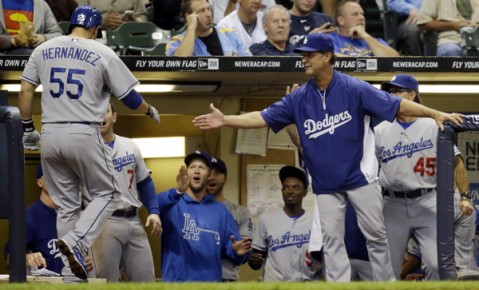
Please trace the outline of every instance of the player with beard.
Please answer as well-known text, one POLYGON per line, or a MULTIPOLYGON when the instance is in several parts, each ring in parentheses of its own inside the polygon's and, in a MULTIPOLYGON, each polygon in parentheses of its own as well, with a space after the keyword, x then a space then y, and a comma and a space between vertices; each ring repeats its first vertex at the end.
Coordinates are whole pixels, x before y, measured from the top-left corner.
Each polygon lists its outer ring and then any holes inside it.
MULTIPOLYGON (((212 158, 212 169, 207 188, 208 193, 212 195, 213 199, 224 204, 233 217, 236 225, 241 236, 246 239, 252 239, 253 235, 253 226, 251 214, 247 207, 242 206, 225 199, 223 190, 224 186, 227 181, 227 168, 225 163, 220 158, 212 158)), ((222 278, 223 282, 233 282, 239 280, 239 266, 234 264, 233 262, 228 259, 222 259, 222 278)))
POLYGON ((251 247, 251 240, 242 238, 239 234, 232 216, 223 204, 214 200, 212 195, 207 194, 207 184, 211 169, 211 158, 206 152, 196 151, 185 157, 185 165, 181 166, 177 178, 177 186, 158 195, 158 201, 164 232, 161 242, 162 264, 162 281, 173 282, 206 281, 211 282, 222 281, 221 258, 226 257, 237 266, 247 261, 251 247))

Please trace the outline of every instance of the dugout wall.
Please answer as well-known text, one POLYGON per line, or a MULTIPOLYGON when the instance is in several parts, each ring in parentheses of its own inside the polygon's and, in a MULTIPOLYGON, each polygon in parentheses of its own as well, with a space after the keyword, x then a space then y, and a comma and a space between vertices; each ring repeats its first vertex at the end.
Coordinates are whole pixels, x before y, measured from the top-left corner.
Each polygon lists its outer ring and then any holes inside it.
POLYGON ((439 275, 441 280, 451 280, 457 278, 456 267, 454 257, 455 248, 454 241, 454 146, 457 142, 459 133, 469 131, 479 131, 479 115, 468 115, 464 117, 464 122, 459 126, 449 122, 445 124, 444 131, 439 132, 438 142, 437 163, 437 235, 438 255, 439 275))

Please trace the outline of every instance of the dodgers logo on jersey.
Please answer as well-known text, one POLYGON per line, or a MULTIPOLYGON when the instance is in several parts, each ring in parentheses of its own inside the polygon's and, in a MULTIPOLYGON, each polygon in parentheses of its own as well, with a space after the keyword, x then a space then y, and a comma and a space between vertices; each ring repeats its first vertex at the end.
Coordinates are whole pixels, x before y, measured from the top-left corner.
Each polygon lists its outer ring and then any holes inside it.
POLYGON ((391 148, 387 148, 384 146, 379 147, 377 150, 377 154, 382 161, 382 162, 386 163, 391 160, 395 159, 399 157, 406 156, 410 159, 414 153, 432 148, 434 147, 433 142, 431 139, 424 140, 422 137, 418 142, 408 143, 405 144, 401 141, 397 143, 391 148))
POLYGON ((282 248, 290 247, 295 246, 298 248, 301 248, 303 244, 308 244, 310 239, 311 231, 309 229, 308 233, 300 234, 291 234, 291 231, 287 231, 284 235, 279 238, 276 238, 270 235, 268 237, 268 246, 271 250, 273 252, 282 248))
POLYGON ((113 159, 113 164, 116 171, 121 172, 123 168, 124 167, 130 164, 134 164, 136 161, 135 155, 133 154, 129 154, 127 150, 125 154, 126 155, 113 159))
POLYGON ((343 112, 335 115, 329 116, 329 114, 326 114, 324 119, 317 121, 310 119, 305 120, 304 124, 304 128, 306 128, 305 134, 309 135, 309 139, 314 139, 324 134, 328 133, 332 135, 336 131, 334 130, 344 125, 352 120, 352 117, 347 110, 343 112))
POLYGON ((215 241, 217 245, 220 245, 220 237, 219 232, 211 230, 205 229, 203 229, 197 226, 197 222, 193 219, 191 219, 190 214, 184 213, 184 225, 182 231, 184 240, 185 239, 190 240, 194 240, 199 241, 201 232, 212 234, 215 236, 215 241))

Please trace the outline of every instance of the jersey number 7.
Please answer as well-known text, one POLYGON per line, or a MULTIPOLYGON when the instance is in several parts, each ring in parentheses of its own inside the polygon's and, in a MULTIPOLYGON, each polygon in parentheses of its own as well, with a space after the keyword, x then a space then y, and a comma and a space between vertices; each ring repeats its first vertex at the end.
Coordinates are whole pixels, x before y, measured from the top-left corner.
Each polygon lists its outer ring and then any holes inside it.
POLYGON ((85 70, 77 69, 69 69, 56 67, 52 67, 50 74, 50 83, 54 83, 58 84, 58 89, 57 93, 52 90, 49 91, 51 96, 54 98, 58 98, 64 94, 65 90, 65 83, 64 78, 66 73, 66 84, 72 85, 77 87, 76 92, 73 92, 69 90, 66 91, 67 96, 71 99, 77 99, 82 96, 83 88, 83 84, 79 79, 75 79, 76 75, 85 75, 85 70))

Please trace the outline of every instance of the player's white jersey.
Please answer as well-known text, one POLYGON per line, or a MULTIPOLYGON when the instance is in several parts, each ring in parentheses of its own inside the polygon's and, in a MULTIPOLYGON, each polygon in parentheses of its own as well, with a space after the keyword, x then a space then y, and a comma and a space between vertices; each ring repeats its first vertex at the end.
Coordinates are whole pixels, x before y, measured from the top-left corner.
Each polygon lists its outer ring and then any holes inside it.
POLYGON ((306 251, 308 247, 310 239, 312 220, 312 216, 305 212, 302 216, 294 218, 287 216, 283 209, 276 211, 263 213, 259 218, 257 228, 255 231, 253 241, 253 248, 263 252, 267 252, 267 256, 264 268, 264 274, 263 281, 304 281, 317 280, 318 278, 315 273, 316 267, 308 267, 306 264, 306 251))
POLYGON ((139 200, 136 183, 142 181, 150 175, 150 170, 147 168, 138 146, 135 142, 130 139, 121 136, 115 135, 115 142, 113 148, 113 162, 114 170, 117 175, 118 182, 121 189, 121 195, 119 209, 126 209, 133 206, 139 208, 143 205, 139 200))
POLYGON ((395 120, 391 123, 385 121, 375 127, 375 134, 376 152, 380 165, 379 179, 381 184, 385 189, 395 191, 409 191, 424 188, 436 188, 436 164, 437 148, 438 128, 434 120, 429 118, 419 118, 406 128, 405 128, 395 120))
POLYGON ((102 123, 112 93, 119 99, 125 97, 138 82, 120 58, 108 47, 92 39, 76 38, 69 36, 61 36, 50 40, 37 47, 31 55, 22 75, 22 80, 37 85, 42 84, 43 88, 42 97, 42 123, 69 122, 81 122, 102 123))
MULTIPOLYGON (((251 213, 246 207, 239 205, 228 200, 225 200, 224 203, 225 206, 232 215, 235 221, 239 234, 243 237, 253 238, 253 225, 251 213)), ((239 266, 235 265, 228 259, 222 259, 222 279, 233 280, 239 280, 239 266)))

